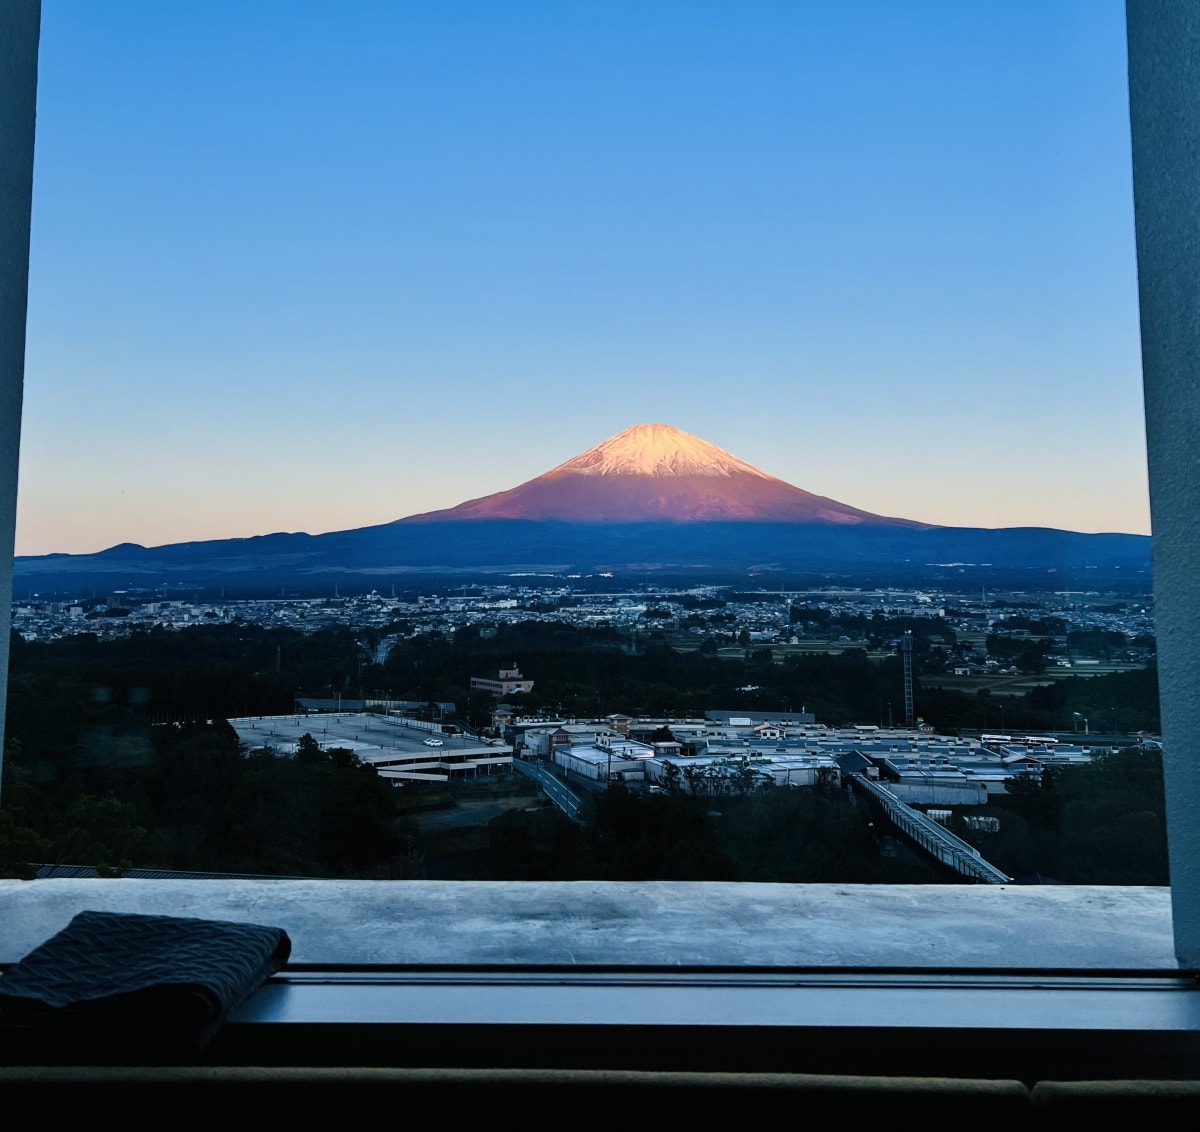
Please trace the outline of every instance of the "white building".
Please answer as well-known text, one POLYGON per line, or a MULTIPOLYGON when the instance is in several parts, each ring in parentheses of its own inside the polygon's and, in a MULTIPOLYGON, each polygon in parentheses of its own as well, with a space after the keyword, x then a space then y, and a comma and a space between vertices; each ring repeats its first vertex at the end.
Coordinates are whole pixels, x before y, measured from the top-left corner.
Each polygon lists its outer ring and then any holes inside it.
POLYGON ((645 777, 645 768, 654 756, 654 749, 648 745, 621 738, 604 736, 593 745, 555 746, 553 754, 553 762, 565 771, 598 781, 642 781, 645 777))

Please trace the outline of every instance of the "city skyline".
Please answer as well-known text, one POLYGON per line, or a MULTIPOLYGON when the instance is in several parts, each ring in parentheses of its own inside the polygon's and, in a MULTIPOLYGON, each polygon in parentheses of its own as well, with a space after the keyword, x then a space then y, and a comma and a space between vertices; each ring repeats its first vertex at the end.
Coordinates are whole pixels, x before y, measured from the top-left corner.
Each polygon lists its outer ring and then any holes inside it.
POLYGON ((361 6, 350 12, 319 4, 165 10, 135 1, 99 11, 65 2, 44 12, 18 554, 359 527, 447 507, 519 484, 638 421, 660 420, 712 441, 790 484, 870 511, 939 524, 1147 532, 1122 6, 1118 3, 765 5, 728 4, 361 6))

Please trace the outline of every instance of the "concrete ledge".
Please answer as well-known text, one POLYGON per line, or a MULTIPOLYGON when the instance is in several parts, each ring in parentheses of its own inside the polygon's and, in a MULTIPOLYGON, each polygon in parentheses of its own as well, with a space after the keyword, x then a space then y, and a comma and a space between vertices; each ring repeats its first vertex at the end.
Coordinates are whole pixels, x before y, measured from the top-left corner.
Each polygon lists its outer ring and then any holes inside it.
POLYGON ((562 882, 558 883, 289 880, 49 880, 0 882, 0 962, 15 962, 85 909, 193 916, 282 926, 294 940, 293 963, 395 965, 554 965, 1051 969, 1174 971, 1170 893, 1166 888, 966 886, 865 886, 655 882, 651 883, 562 882))

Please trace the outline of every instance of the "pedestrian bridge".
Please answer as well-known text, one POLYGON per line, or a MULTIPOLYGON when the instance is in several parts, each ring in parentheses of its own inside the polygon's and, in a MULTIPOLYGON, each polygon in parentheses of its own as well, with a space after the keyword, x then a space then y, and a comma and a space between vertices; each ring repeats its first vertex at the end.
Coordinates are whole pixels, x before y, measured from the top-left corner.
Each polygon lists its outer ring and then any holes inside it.
POLYGON ((559 779, 545 768, 537 766, 519 758, 514 758, 512 765, 515 770, 538 783, 546 795, 568 818, 579 824, 584 824, 580 815, 582 800, 559 779))
POLYGON ((997 884, 1009 883, 1011 878, 981 857, 976 849, 922 812, 904 803, 883 785, 860 774, 854 774, 851 780, 854 787, 877 803, 888 821, 926 853, 964 877, 976 883, 997 884))

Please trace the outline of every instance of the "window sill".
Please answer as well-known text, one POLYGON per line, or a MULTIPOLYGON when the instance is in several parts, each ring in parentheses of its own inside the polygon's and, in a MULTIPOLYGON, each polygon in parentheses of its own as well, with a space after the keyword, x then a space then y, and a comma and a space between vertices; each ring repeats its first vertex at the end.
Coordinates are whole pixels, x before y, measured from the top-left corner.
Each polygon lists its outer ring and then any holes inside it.
POLYGON ((1200 1077, 1200 988, 1173 960, 1169 893, 1166 889, 689 884, 74 880, 0 881, 0 961, 14 961, 86 908, 244 920, 284 926, 294 939, 293 963, 232 1014, 208 1052, 209 1063, 233 1066, 335 1066, 879 1075, 1020 1081, 1200 1077))
POLYGON ((40 881, 0 881, 0 962, 13 962, 66 925, 76 912, 86 909, 192 916, 269 924, 285 928, 293 940, 292 963, 328 965, 718 968, 1137 971, 1176 972, 1168 888, 1079 887, 802 885, 662 882, 377 882, 321 880, 242 881, 49 879, 40 881))

